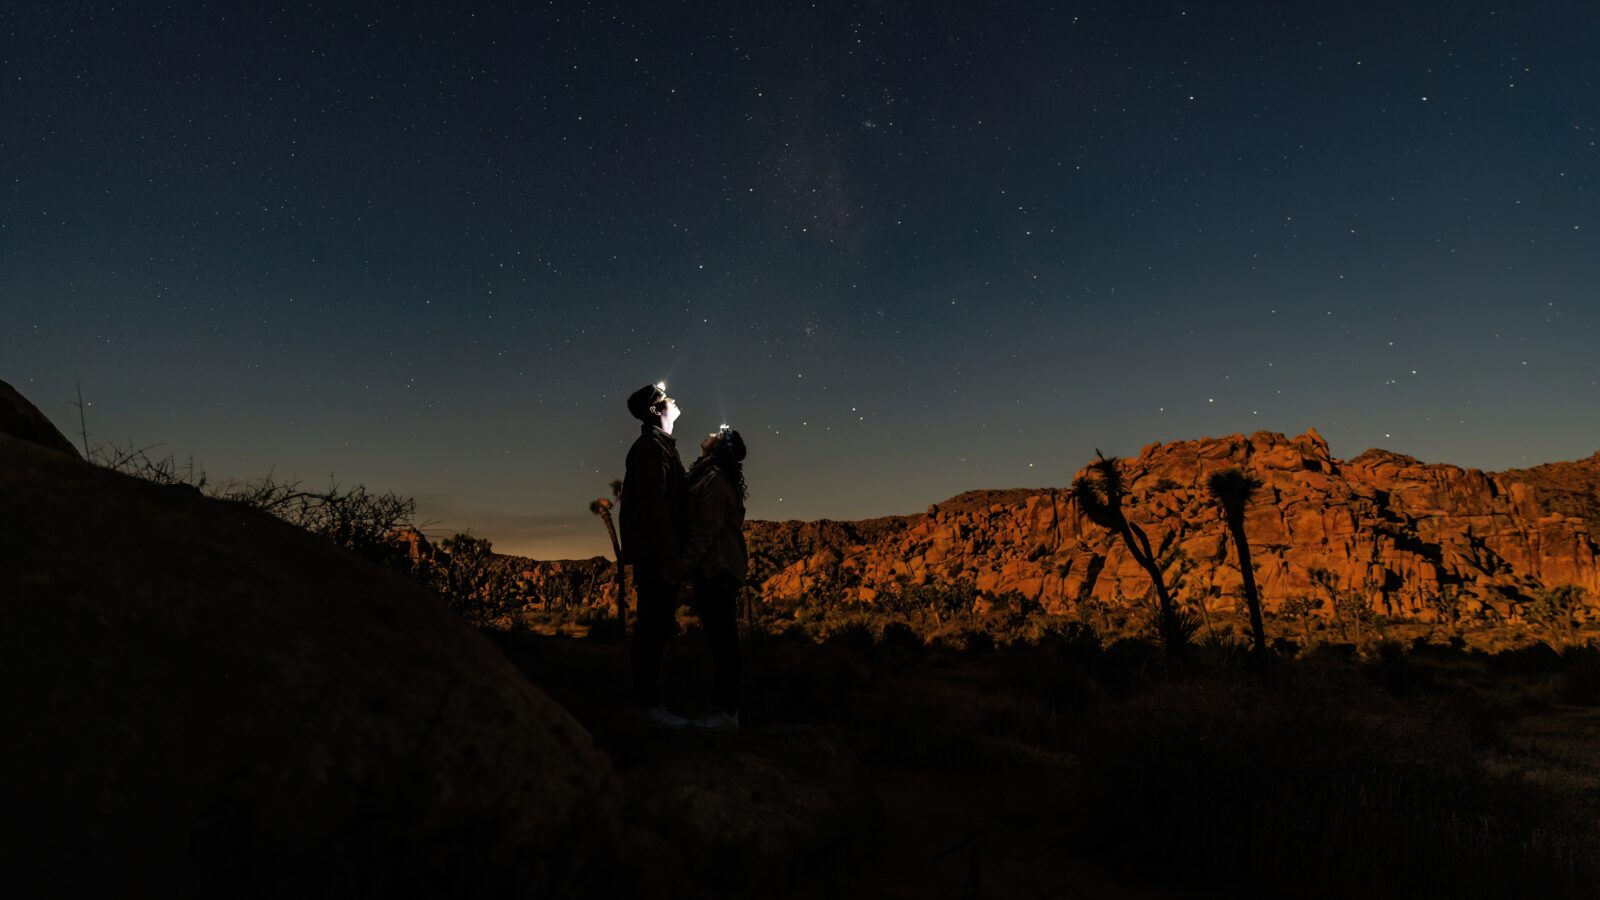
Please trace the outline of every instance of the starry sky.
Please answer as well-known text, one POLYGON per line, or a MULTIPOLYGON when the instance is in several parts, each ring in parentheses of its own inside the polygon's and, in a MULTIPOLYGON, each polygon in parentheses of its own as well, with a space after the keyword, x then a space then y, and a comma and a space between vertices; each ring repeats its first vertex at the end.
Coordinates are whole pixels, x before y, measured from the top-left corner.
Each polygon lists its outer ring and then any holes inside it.
POLYGON ((364 485, 414 496, 432 534, 470 529, 504 551, 549 558, 610 552, 587 501, 605 494, 638 430, 622 401, 637 386, 664 378, 680 404, 684 453, 724 420, 745 434, 753 518, 854 518, 912 512, 965 489, 1064 485, 1096 449, 1130 455, 1150 441, 1316 426, 1344 458, 1373 446, 1490 470, 1586 456, 1600 449, 1599 69, 1592 55, 1600 11, 1592 2, 1108 3, 168 3, 10 2, 0 8, 0 372, 73 436, 81 382, 91 442, 131 443, 195 459, 214 481, 264 476, 364 485))

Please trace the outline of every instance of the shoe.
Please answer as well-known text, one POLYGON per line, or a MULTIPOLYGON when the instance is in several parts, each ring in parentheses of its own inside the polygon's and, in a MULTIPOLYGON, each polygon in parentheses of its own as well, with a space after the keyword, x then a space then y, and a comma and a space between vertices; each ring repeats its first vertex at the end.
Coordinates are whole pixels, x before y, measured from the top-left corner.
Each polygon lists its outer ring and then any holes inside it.
POLYGON ((690 722, 688 718, 673 713, 662 704, 658 704, 640 711, 649 727, 666 730, 682 730, 689 726, 690 722))
POLYGON ((735 731, 739 729, 739 716, 737 712, 730 713, 717 706, 711 706, 693 719, 689 726, 695 730, 716 731, 735 731))

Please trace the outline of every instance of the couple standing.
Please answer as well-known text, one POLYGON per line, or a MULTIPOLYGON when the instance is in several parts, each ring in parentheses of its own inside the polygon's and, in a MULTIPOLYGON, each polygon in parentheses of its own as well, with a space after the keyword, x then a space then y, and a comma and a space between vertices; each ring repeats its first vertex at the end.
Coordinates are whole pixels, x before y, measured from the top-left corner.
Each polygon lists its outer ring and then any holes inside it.
POLYGON ((686 472, 671 432, 680 410, 661 382, 635 391, 627 400, 628 411, 641 423, 641 433, 628 452, 620 514, 622 562, 633 564, 638 606, 630 657, 634 698, 650 726, 673 729, 737 730, 739 723, 738 707, 740 662, 736 612, 737 598, 747 573, 747 554, 743 533, 745 486, 742 469, 746 449, 739 433, 724 426, 701 442, 701 456, 686 472), (709 643, 714 669, 712 705, 691 720, 670 711, 662 702, 657 680, 667 640, 675 633, 679 588, 684 581, 692 582, 695 608, 709 643))

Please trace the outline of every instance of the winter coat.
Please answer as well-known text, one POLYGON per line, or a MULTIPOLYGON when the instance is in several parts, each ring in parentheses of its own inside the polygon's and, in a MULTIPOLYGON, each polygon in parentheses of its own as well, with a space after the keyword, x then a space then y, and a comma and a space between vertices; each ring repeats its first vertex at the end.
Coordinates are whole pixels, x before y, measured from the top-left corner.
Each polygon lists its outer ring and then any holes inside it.
POLYGON ((648 570, 660 571, 681 558, 686 529, 686 473, 673 438, 655 425, 645 424, 627 456, 624 484, 620 502, 620 536, 623 561, 648 570))
POLYGON ((689 489, 688 516, 689 535, 679 570, 689 576, 712 577, 726 573, 743 585, 748 573, 747 549, 743 533, 745 509, 738 485, 715 465, 696 466, 689 489))

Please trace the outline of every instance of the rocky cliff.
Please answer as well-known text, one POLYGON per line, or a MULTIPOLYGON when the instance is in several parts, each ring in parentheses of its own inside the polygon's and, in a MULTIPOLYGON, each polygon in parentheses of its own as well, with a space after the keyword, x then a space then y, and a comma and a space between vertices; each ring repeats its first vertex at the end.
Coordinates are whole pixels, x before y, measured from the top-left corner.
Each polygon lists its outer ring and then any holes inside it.
MULTIPOLYGON (((1376 449, 1348 460, 1336 459, 1315 429, 1293 438, 1268 432, 1151 445, 1121 463, 1130 493, 1126 509, 1168 561, 1180 601, 1209 609, 1232 609, 1241 579, 1235 551, 1204 484, 1211 471, 1242 466, 1265 483, 1245 520, 1262 597, 1270 612, 1297 598, 1323 602, 1322 615, 1331 614, 1334 597, 1364 599, 1374 613, 1427 621, 1443 617, 1514 618, 1541 589, 1569 584, 1585 588, 1592 604, 1600 597, 1600 453, 1585 460, 1496 473, 1427 462, 1376 449)), ((1085 603, 1133 603, 1149 593, 1149 580, 1120 543, 1079 515, 1066 487, 967 493, 930 507, 926 514, 850 522, 749 522, 754 583, 766 600, 818 597, 867 603, 914 586, 970 582, 980 597, 1019 596, 1052 612, 1071 613, 1085 603)), ((572 563, 527 565, 526 579, 535 586, 548 576, 570 582, 572 563)))

